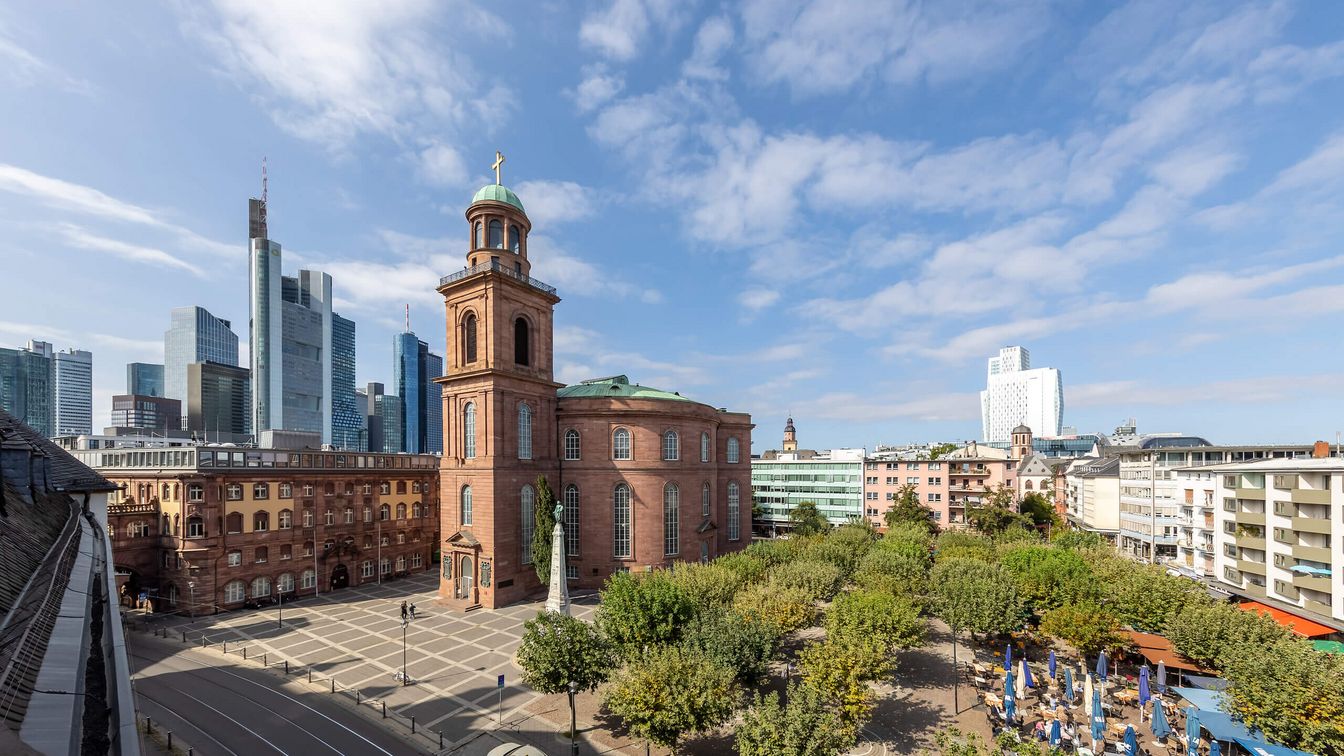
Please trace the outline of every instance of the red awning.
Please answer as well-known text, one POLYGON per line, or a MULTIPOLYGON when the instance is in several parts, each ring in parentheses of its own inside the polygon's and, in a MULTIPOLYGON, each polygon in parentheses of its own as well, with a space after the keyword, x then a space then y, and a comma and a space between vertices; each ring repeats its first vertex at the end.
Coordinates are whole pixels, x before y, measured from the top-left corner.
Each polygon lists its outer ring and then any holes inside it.
POLYGON ((1332 635, 1336 633, 1335 629, 1259 602, 1251 601, 1243 601, 1239 608, 1244 611, 1252 611, 1269 616, 1280 624, 1288 628, 1298 635, 1308 638, 1314 638, 1332 635))
POLYGON ((1165 637, 1158 635, 1129 630, 1128 633, 1138 652, 1150 663, 1155 665, 1159 662, 1164 663, 1167 668, 1208 674, 1209 670, 1202 668, 1186 657, 1176 652, 1171 642, 1165 637))

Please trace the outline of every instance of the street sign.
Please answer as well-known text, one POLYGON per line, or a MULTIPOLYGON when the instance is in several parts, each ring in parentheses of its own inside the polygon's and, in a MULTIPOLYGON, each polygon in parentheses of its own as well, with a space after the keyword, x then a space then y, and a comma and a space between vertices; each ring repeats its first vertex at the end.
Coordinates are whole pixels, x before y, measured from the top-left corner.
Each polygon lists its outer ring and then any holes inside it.
POLYGON ((501 689, 505 687, 505 675, 499 674, 497 681, 497 687, 501 689))

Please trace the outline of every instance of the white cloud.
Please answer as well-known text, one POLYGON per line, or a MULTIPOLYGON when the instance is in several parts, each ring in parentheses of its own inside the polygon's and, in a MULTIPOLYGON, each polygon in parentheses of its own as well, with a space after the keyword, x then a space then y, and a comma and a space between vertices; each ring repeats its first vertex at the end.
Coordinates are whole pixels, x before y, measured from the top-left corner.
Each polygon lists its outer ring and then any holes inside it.
POLYGON ((1309 397, 1335 397, 1340 385, 1344 384, 1344 373, 1306 374, 1276 375, 1179 385, 1145 383, 1129 380, 1084 384, 1066 387, 1066 401, 1070 407, 1182 406, 1201 403, 1215 403, 1228 406, 1265 404, 1300 401, 1309 397))
POLYGON ((14 30, 6 30, 3 23, 4 19, 0 19, 0 80, 6 80, 20 87, 32 87, 53 83, 68 92, 86 95, 93 93, 93 86, 88 82, 74 77, 33 53, 14 40, 14 30))
POLYGON ((778 290, 759 288, 750 288, 741 292, 738 297, 740 304, 745 308, 751 311, 758 311, 774 305, 780 298, 781 294, 778 290))
POLYGON ((132 339, 117 335, 85 330, 77 332, 44 324, 9 321, 0 321, 0 334, 6 334, 6 341, 18 342, 33 339, 51 342, 59 349, 67 345, 93 350, 98 347, 132 353, 133 356, 155 359, 162 359, 163 343, 161 339, 151 340, 132 339))
POLYGON ((601 66, 589 71, 581 82, 571 94, 580 113, 586 113, 608 102, 622 91, 625 85, 623 77, 607 73, 601 66))
POLYGON ((441 143, 435 143, 423 149, 419 154, 418 174, 422 180, 431 185, 443 187, 459 187, 467 184, 468 172, 461 156, 454 147, 441 143))
POLYGON ((611 0, 604 9, 589 14, 581 24, 579 38, 584 46, 592 48, 605 57, 619 61, 627 61, 635 57, 653 29, 659 27, 674 29, 683 21, 684 4, 675 0, 611 0))
POLYGON ((164 225, 162 221, 150 210, 112 197, 96 189, 41 175, 14 165, 0 164, 0 189, 34 198, 46 204, 60 208, 74 210, 109 219, 154 226, 164 225))
POLYGON ((527 209, 528 217, 536 227, 548 228, 555 224, 586 219, 592 216, 596 209, 596 203, 592 190, 572 181, 537 180, 520 182, 517 186, 517 193, 527 209))
POLYGON ((201 278, 206 276, 201 268, 162 250, 133 244, 96 235, 74 224, 63 223, 57 224, 56 229, 61 240, 70 245, 84 249, 107 253, 128 261, 183 270, 201 278))
POLYGON ((684 63, 682 69, 683 76, 692 79, 724 80, 728 77, 727 71, 719 65, 721 56, 730 49, 734 42, 735 35, 732 23, 727 17, 715 16, 706 20, 698 30, 694 40, 692 54, 684 63))
POLYGON ((1282 208, 1276 215, 1283 217, 1300 213, 1316 206, 1317 202, 1326 202, 1329 206, 1327 212, 1332 215, 1338 214, 1337 198, 1340 188, 1344 183, 1344 130, 1329 136, 1310 154, 1296 163, 1280 171, 1275 178, 1247 199, 1206 209, 1196 216, 1197 220, 1216 230, 1232 229, 1266 217, 1272 209, 1282 208))
POLYGON ((546 235, 534 233, 528 237, 528 255, 532 265, 532 275, 560 290, 562 295, 571 294, 594 297, 603 296, 625 299, 634 298, 648 304, 656 304, 662 301, 662 294, 655 289, 634 284, 613 271, 600 269, 588 261, 569 253, 546 235))

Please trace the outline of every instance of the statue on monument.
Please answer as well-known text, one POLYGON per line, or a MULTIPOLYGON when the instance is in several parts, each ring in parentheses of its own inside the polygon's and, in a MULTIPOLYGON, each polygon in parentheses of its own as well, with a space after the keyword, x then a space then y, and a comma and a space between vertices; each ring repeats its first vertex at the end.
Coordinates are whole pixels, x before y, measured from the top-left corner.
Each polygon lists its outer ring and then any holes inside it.
POLYGON ((564 528, 562 524, 563 505, 557 502, 553 510, 555 523, 552 533, 552 550, 550 566, 551 570, 546 610, 566 615, 570 614, 566 569, 565 565, 566 551, 564 540, 564 528))

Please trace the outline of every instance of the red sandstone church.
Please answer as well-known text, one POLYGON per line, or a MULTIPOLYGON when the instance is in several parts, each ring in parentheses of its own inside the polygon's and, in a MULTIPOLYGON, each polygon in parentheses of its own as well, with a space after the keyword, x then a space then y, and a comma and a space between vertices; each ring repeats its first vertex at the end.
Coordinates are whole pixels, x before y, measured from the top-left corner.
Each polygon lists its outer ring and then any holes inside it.
POLYGON ((453 608, 499 607, 522 599, 542 589, 530 560, 537 477, 544 476, 564 510, 569 586, 597 589, 613 572, 646 570, 682 561, 706 561, 750 542, 751 492, 750 476, 751 416, 714 408, 670 392, 631 383, 621 375, 565 386, 553 380, 553 308, 560 300, 553 288, 530 277, 528 242, 531 224, 517 195, 498 180, 477 192, 465 214, 470 235, 465 269, 442 279, 437 290, 444 296, 448 333, 442 390, 444 426, 441 474, 441 525, 445 538, 439 598, 453 608))

